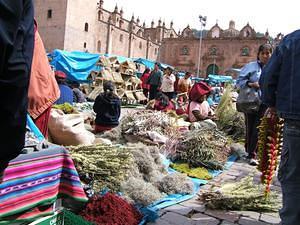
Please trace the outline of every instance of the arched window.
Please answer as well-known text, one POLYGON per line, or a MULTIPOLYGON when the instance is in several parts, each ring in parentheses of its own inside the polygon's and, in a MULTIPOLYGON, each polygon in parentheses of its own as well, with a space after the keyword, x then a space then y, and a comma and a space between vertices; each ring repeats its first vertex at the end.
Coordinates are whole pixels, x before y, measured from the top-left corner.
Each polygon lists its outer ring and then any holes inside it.
POLYGON ((139 48, 142 49, 142 42, 139 43, 139 48))
POLYGON ((120 34, 119 41, 122 42, 123 42, 123 34, 120 34))
POLYGON ((181 55, 189 55, 189 48, 186 46, 184 46, 181 50, 181 55))
POLYGON ((97 45, 97 51, 100 52, 101 52, 101 42, 102 41, 98 40, 97 45))
POLYGON ((154 52, 156 56, 157 54, 157 48, 155 48, 155 52, 154 52))
POLYGON ((87 47, 87 43, 85 41, 83 47, 86 48, 87 47))
POLYGON ((85 23, 84 30, 86 32, 88 32, 89 27, 88 23, 85 23))
POLYGON ((248 47, 244 47, 243 49, 242 47, 241 55, 244 56, 249 56, 249 48, 248 47))
POLYGON ((215 74, 216 76, 219 72, 219 67, 215 64, 211 64, 207 67, 206 72, 207 76, 208 75, 212 74, 213 76, 215 74))

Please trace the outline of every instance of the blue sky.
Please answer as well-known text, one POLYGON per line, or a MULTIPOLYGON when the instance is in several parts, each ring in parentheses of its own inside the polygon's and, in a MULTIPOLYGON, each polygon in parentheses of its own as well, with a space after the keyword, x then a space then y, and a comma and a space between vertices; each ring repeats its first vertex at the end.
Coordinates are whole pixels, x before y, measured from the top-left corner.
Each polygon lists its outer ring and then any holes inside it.
POLYGON ((240 0, 209 0, 205 1, 199 0, 114 0, 104 0, 104 7, 112 11, 117 3, 119 9, 123 8, 126 18, 130 19, 132 15, 139 16, 142 23, 144 20, 149 27, 151 22, 154 19, 156 25, 159 18, 162 18, 166 23, 169 26, 171 20, 173 20, 176 31, 181 30, 189 24, 193 28, 200 29, 200 25, 198 17, 200 14, 207 16, 207 24, 206 28, 210 28, 218 21, 219 26, 223 29, 227 29, 230 20, 234 20, 236 25, 236 29, 240 29, 248 23, 258 32, 264 33, 267 29, 272 36, 274 36, 280 32, 286 34, 300 28, 300 1, 294 0, 286 0, 282 1, 274 0, 254 0, 250 1, 240 0))

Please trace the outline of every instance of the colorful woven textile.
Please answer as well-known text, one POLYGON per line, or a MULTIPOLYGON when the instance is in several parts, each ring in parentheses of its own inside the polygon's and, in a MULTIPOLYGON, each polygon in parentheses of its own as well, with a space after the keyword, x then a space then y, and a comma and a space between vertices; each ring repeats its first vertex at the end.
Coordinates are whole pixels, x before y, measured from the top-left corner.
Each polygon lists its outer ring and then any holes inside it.
MULTIPOLYGON (((75 168, 72 160, 67 150, 59 146, 54 146, 42 151, 21 155, 10 162, 4 173, 3 181, 0 184, 0 221, 17 216, 16 220, 25 220, 31 218, 38 217, 40 213, 44 214, 46 212, 36 208, 43 206, 51 205, 59 198, 69 198, 76 201, 85 202, 87 199, 79 179, 78 174, 75 168)), ((50 212, 46 210, 48 214, 50 212)))

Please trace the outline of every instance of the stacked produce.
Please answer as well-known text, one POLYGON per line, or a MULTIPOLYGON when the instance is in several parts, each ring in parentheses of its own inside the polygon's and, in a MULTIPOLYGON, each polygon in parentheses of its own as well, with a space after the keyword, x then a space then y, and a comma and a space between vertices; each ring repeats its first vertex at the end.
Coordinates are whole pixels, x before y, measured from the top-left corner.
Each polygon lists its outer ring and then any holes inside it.
POLYGON ((216 114, 218 119, 219 119, 217 122, 220 129, 229 135, 235 140, 240 141, 244 139, 246 130, 245 127, 245 122, 244 115, 236 110, 232 101, 232 86, 228 85, 220 101, 216 110, 216 114))
POLYGON ((265 191, 265 195, 268 196, 270 192, 270 186, 276 170, 278 165, 278 159, 281 153, 283 138, 282 134, 283 128, 283 120, 278 117, 274 115, 265 115, 261 120, 259 127, 258 144, 258 155, 259 161, 258 170, 261 171, 261 182, 266 185, 265 191))
POLYGON ((207 207, 211 209, 224 210, 254 211, 257 212, 277 212, 281 207, 281 201, 278 192, 273 192, 267 200, 263 193, 264 186, 253 183, 253 178, 249 176, 244 178, 239 182, 224 184, 221 188, 203 191, 200 196, 200 200, 205 203, 207 207))
POLYGON ((147 146, 143 144, 139 143, 140 144, 129 144, 128 146, 132 154, 134 159, 131 168, 129 172, 128 179, 122 183, 122 191, 127 198, 141 205, 146 206, 162 198, 167 194, 180 193, 193 193, 194 186, 190 179, 186 175, 174 173, 168 175, 167 171, 161 159, 158 148, 154 146, 147 146))
POLYGON ((132 164, 132 155, 129 149, 125 147, 114 146, 98 145, 92 145, 90 146, 83 146, 69 147, 70 153, 75 164, 75 166, 80 176, 83 177, 87 176, 93 179, 93 189, 97 191, 101 191, 106 188, 108 188, 113 191, 119 191, 121 183, 125 179, 132 164))
POLYGON ((138 225, 141 219, 142 219, 142 215, 136 210, 134 206, 128 203, 123 199, 119 196, 110 193, 106 193, 103 197, 95 196, 91 199, 84 210, 79 214, 84 218, 89 221, 97 225, 138 225))
POLYGON ((186 133, 181 137, 180 137, 175 145, 173 142, 173 146, 176 150, 176 154, 177 155, 173 156, 174 160, 188 163, 190 167, 204 167, 208 169, 216 170, 223 169, 225 162, 226 164, 227 159, 231 152, 227 145, 228 139, 222 134, 224 133, 214 129, 202 128, 200 129, 191 131, 186 133))

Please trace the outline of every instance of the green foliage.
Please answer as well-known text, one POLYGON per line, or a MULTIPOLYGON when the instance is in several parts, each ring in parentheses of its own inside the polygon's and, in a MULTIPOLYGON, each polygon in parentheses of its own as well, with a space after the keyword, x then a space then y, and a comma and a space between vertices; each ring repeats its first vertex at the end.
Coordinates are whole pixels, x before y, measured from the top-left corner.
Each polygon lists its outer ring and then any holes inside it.
POLYGON ((245 211, 268 212, 278 212, 281 206, 281 199, 278 193, 274 191, 266 198, 264 194, 264 188, 262 185, 253 183, 253 177, 248 176, 244 178, 239 182, 232 183, 228 183, 215 190, 210 190, 203 192, 200 196, 200 200, 204 202, 208 208, 212 209, 223 210, 234 210, 245 211))

